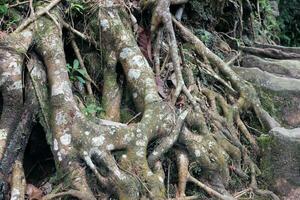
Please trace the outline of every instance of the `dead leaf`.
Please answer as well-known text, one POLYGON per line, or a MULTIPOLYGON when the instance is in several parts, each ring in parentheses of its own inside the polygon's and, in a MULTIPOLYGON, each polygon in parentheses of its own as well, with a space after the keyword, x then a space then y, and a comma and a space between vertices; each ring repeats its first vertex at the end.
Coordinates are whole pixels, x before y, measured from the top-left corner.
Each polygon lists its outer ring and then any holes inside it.
POLYGON ((41 190, 33 185, 31 184, 27 184, 26 191, 26 195, 27 195, 29 200, 41 200, 43 195, 43 194, 42 190, 41 190))
POLYGON ((137 34, 138 34, 138 36, 137 41, 140 48, 140 49, 145 57, 150 61, 152 62, 152 51, 151 38, 151 34, 150 30, 147 30, 139 26, 137 34))
POLYGON ((168 98, 167 97, 167 95, 165 91, 165 85, 163 80, 158 76, 156 76, 155 79, 157 87, 158 92, 160 96, 164 99, 168 98))

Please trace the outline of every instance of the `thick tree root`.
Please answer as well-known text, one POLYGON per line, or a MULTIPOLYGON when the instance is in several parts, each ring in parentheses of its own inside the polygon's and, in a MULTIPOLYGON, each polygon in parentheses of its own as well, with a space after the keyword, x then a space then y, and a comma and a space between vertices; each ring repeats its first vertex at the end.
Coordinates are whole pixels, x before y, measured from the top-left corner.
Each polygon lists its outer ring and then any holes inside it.
MULTIPOLYGON (((274 199, 278 198, 272 192, 258 190, 255 177, 259 170, 250 157, 250 152, 241 141, 241 137, 245 138, 255 154, 259 152, 258 145, 239 115, 249 109, 253 109, 261 122, 269 128, 280 126, 262 107, 254 89, 250 84, 242 79, 222 60, 208 49, 203 43, 178 21, 172 19, 185 40, 194 45, 194 49, 202 59, 200 69, 209 73, 223 85, 228 94, 223 96, 212 89, 204 86, 199 81, 197 86, 192 72, 185 66, 184 74, 192 74, 188 81, 183 80, 181 62, 184 63, 184 55, 180 58, 169 6, 173 4, 183 3, 187 1, 160 1, 145 2, 144 7, 155 4, 152 22, 152 32, 158 30, 161 22, 166 29, 170 57, 177 80, 174 98, 171 105, 159 96, 153 71, 139 48, 126 16, 126 11, 109 1, 91 1, 92 6, 96 7, 98 14, 95 19, 100 25, 100 37, 96 42, 106 49, 106 60, 104 84, 102 99, 108 121, 99 119, 89 120, 82 112, 74 97, 66 66, 66 61, 61 27, 66 26, 56 5, 60 1, 54 1, 39 10, 21 25, 9 38, 6 49, 1 48, 0 53, 4 55, 1 61, 1 87, 3 98, 3 110, 0 125, 0 143, 6 145, 0 152, 1 166, 1 173, 10 173, 8 165, 1 165, 9 148, 8 139, 13 131, 17 135, 19 128, 14 129, 22 113, 27 114, 22 127, 30 127, 27 123, 33 123, 28 118, 35 115, 38 103, 41 110, 45 127, 52 137, 51 146, 58 171, 64 173, 71 184, 72 190, 46 195, 44 200, 69 195, 82 199, 92 200, 96 199, 89 185, 84 164, 88 167, 95 176, 101 188, 103 198, 108 198, 113 195, 122 200, 155 199, 165 199, 164 171, 162 165, 164 155, 176 146, 176 160, 179 174, 178 183, 179 199, 192 199, 196 197, 186 197, 186 183, 191 181, 212 196, 225 200, 235 199, 226 190, 230 177, 229 167, 231 164, 234 173, 245 179, 250 178, 242 169, 242 164, 251 168, 251 189, 259 195, 271 195, 274 199), (136 109, 143 114, 139 123, 127 125, 120 123, 120 108, 122 92, 116 71, 117 63, 122 65, 124 79, 130 88, 136 109), (28 65, 32 82, 29 94, 31 98, 25 98, 25 105, 31 106, 29 114, 21 109, 23 103, 17 100, 23 99, 21 68, 24 56, 34 40, 34 50, 38 52, 43 62, 38 61, 39 57, 33 54, 36 66, 28 65), (192 169, 195 165, 208 175, 209 186, 194 178, 192 169), (173 103, 182 92, 189 102, 177 110, 173 103), (44 63, 47 70, 47 81, 50 91, 45 86, 45 74, 42 68, 44 63), (49 115, 45 112, 47 98, 50 98, 49 115), (23 42, 22 53, 17 52, 19 41, 23 42), (36 25, 33 32, 29 24, 34 20, 36 25), (153 148, 147 149, 152 142, 157 143, 153 148), (29 104, 27 99, 34 100, 34 104, 29 104), (47 16, 41 16, 53 8, 47 16)), ((156 77, 160 74, 160 48, 158 44, 155 56, 156 77)), ((83 68, 84 62, 79 52, 79 48, 73 39, 72 45, 83 68)), ((13 189, 19 187, 20 179, 12 182, 13 189)), ((93 89, 88 84, 87 89, 89 96, 93 95, 93 89)))

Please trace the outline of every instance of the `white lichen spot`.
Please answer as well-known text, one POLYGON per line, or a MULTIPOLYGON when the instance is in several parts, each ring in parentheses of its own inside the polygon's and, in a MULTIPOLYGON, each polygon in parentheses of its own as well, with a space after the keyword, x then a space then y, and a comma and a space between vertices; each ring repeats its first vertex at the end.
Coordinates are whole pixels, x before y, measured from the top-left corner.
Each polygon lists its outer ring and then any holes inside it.
POLYGON ((109 28, 109 23, 107 19, 102 19, 104 20, 101 20, 100 24, 104 32, 105 31, 109 28))
POLYGON ((110 145, 107 145, 106 149, 109 151, 113 150, 114 149, 114 145, 112 144, 108 144, 110 145))
POLYGON ((0 129, 0 140, 3 140, 7 138, 7 130, 5 129, 0 129))
POLYGON ((153 151, 153 153, 151 153, 155 156, 159 154, 158 153, 157 151, 153 151))
POLYGON ((137 65, 139 67, 143 67, 145 64, 143 57, 139 55, 137 55, 133 57, 131 61, 132 66, 133 65, 137 65))
POLYGON ((55 64, 58 64, 56 65, 60 64, 60 60, 56 59, 55 62, 55 64))
POLYGON ((10 69, 8 70, 12 70, 9 72, 10 77, 12 75, 20 75, 22 71, 20 65, 19 66, 17 62, 11 62, 8 67, 10 69))
POLYGON ((128 78, 132 80, 137 80, 140 76, 141 73, 140 70, 136 69, 130 69, 128 73, 128 78))
POLYGON ((58 152, 57 155, 59 161, 62 161, 62 157, 61 152, 58 152))
POLYGON ((137 140, 136 143, 137 146, 146 146, 146 141, 142 140, 137 140))
POLYGON ((185 160, 186 158, 184 154, 180 154, 179 157, 180 160, 185 160))
POLYGON ((138 157, 144 157, 145 153, 144 153, 143 149, 141 149, 137 151, 136 154, 138 157))
POLYGON ((133 51, 129 48, 125 47, 127 48, 123 48, 120 54, 120 58, 123 59, 124 59, 131 55, 132 53, 133 55, 133 51))
POLYGON ((100 136, 92 138, 92 145, 95 146, 99 147, 100 146, 104 143, 105 139, 106 138, 102 135, 100 135, 100 136))
POLYGON ((210 150, 213 146, 214 144, 214 142, 210 141, 209 141, 208 146, 210 150))
POLYGON ((122 159, 127 159, 127 155, 125 154, 123 154, 122 157, 122 159))
POLYGON ((69 84, 70 83, 66 81, 62 81, 64 82, 58 83, 53 85, 51 92, 52 92, 52 96, 60 95, 61 94, 68 95, 72 93, 71 88, 69 84))
POLYGON ((87 151, 84 151, 83 154, 85 156, 89 155, 88 154, 87 151))
POLYGON ((152 176, 154 174, 150 171, 148 171, 147 174, 147 176, 152 176))
POLYGON ((24 37, 31 37, 32 36, 32 32, 27 30, 27 31, 22 32, 21 35, 24 37))
POLYGON ((17 81, 16 81, 6 89, 9 91, 14 90, 18 90, 22 89, 22 85, 23 85, 21 80, 17 81))
MULTIPOLYGON (((114 18, 116 16, 111 12, 109 10, 108 15, 109 13, 110 17, 114 18)), ((112 7, 113 3, 113 1, 111 5, 112 7)))
POLYGON ((133 94, 133 98, 137 98, 138 95, 135 91, 133 94))
POLYGON ((57 125, 60 125, 67 124, 67 122, 65 114, 61 111, 62 112, 57 113, 55 119, 57 125))
POLYGON ((71 142, 71 135, 69 134, 65 134, 60 137, 60 141, 62 144, 63 145, 69 145, 71 142))
POLYGON ((45 72, 36 67, 34 67, 31 72, 32 75, 38 79, 42 79, 44 76, 46 79, 46 75, 45 72))
POLYGON ((114 3, 113 2, 112 0, 106 0, 105 2, 105 6, 108 7, 112 7, 114 3))
POLYGON ((154 94, 150 93, 146 95, 145 100, 147 103, 152 102, 156 100, 157 100, 157 96, 154 94))
POLYGON ((142 136, 141 132, 140 134, 139 132, 137 135, 138 138, 141 138, 142 136))
POLYGON ((89 131, 85 131, 84 133, 87 137, 90 133, 89 131))
POLYGON ((88 166, 92 169, 96 169, 95 165, 94 164, 89 156, 85 155, 84 158, 85 161, 88 166))
POLYGON ((164 179, 160 176, 158 176, 159 181, 163 183, 164 181, 164 179))
POLYGON ((200 150, 195 150, 195 155, 196 157, 200 157, 201 153, 200 150))
POLYGON ((60 153, 63 155, 66 155, 67 153, 68 152, 64 149, 60 149, 60 153))
POLYGON ((58 149, 58 143, 56 139, 54 139, 53 146, 54 151, 57 151, 58 149))
POLYGON ((118 170, 114 170, 114 174, 118 177, 122 176, 121 175, 120 171, 118 170))
POLYGON ((5 54, 6 57, 11 57, 11 53, 7 52, 5 54))
POLYGON ((150 87, 154 85, 154 83, 152 79, 148 78, 146 78, 145 83, 147 87, 150 87))
POLYGON ((17 200, 21 199, 20 191, 18 189, 14 188, 13 188, 11 192, 11 199, 9 200, 17 200))
POLYGON ((75 114, 75 118, 78 118, 82 119, 83 117, 82 113, 80 111, 76 110, 75 114))
POLYGON ((109 131, 110 135, 114 135, 116 132, 117 131, 113 128, 109 131))
POLYGON ((132 140, 132 136, 129 134, 125 134, 124 139, 123 137, 123 141, 127 143, 131 141, 132 140))

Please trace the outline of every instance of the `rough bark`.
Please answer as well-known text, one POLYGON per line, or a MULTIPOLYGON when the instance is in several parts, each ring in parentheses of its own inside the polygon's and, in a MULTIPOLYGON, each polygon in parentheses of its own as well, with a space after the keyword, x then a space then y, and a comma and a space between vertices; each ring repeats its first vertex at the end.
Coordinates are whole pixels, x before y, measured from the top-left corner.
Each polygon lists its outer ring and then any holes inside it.
MULTIPOLYGON (((153 35, 159 32, 155 59, 156 74, 138 46, 134 32, 131 26, 135 18, 126 4, 115 1, 92 1, 82 2, 94 12, 88 19, 87 28, 91 37, 80 34, 63 20, 64 16, 60 9, 65 8, 58 0, 49 3, 40 3, 35 7, 36 12, 17 28, 15 32, 1 39, 0 82, 3 104, 0 125, 0 174, 1 182, 7 183, 14 164, 13 177, 11 184, 11 198, 23 199, 24 181, 16 177, 22 173, 22 158, 34 119, 39 114, 39 119, 50 139, 49 143, 54 157, 57 173, 65 174, 65 184, 71 190, 45 195, 44 200, 67 195, 90 200, 114 197, 122 200, 153 199, 165 199, 169 194, 169 175, 166 174, 163 164, 171 152, 176 153, 173 160, 178 170, 178 189, 176 197, 185 199, 187 182, 192 182, 205 191, 208 195, 227 200, 235 199, 227 189, 233 172, 246 184, 250 181, 249 189, 259 196, 267 196, 277 200, 279 198, 272 192, 259 189, 256 178, 260 171, 254 160, 260 151, 256 139, 241 116, 249 110, 254 111, 256 118, 266 131, 281 126, 263 107, 253 86, 239 75, 238 69, 229 67, 232 62, 227 63, 205 46, 203 42, 181 23, 171 17, 170 6, 186 3, 186 0, 174 1, 141 1, 141 8, 150 10, 152 14, 151 30, 153 35), (66 67, 67 59, 64 36, 62 30, 63 26, 80 36, 95 46, 90 48, 105 60, 105 65, 93 68, 100 71, 103 66, 103 91, 93 91, 91 85, 87 85, 87 95, 96 100, 95 96, 102 92, 102 104, 105 111, 104 119, 86 116, 81 109, 86 101, 76 97, 72 81, 66 67), (137 123, 128 124, 120 123, 123 80, 129 89, 133 100, 135 109, 143 115, 137 123), (178 41, 183 38, 190 45, 195 56, 194 63, 200 72, 208 73, 221 84, 205 85, 186 64, 184 53, 178 50, 178 41), (164 99, 159 81, 164 78, 158 73, 162 71, 174 75, 172 94, 172 100, 164 99), (169 57, 163 58, 160 45, 168 47, 169 57), (22 66, 26 66, 29 77, 22 79, 22 66), (98 180, 96 185, 90 185, 93 175, 98 180), (25 62, 26 52, 31 56, 29 62, 25 62), (181 37, 176 37, 174 26, 178 27, 178 32, 181 37), (197 177, 197 169, 204 173, 201 177, 197 177), (169 64, 160 67, 162 59, 169 64), (117 65, 121 65, 122 70, 117 70, 117 65), (96 195, 92 188, 99 189, 96 195), (248 173, 245 168, 252 169, 248 173), (207 180, 202 182, 198 178, 207 180)), ((297 78, 296 67, 280 69, 285 62, 272 62, 278 64, 275 70, 268 67, 265 60, 251 56, 260 63, 265 62, 260 68, 285 75, 287 70, 292 77, 297 78)), ((269 55, 282 58, 299 58, 298 53, 286 52, 281 48, 273 51, 258 49, 258 55, 269 55)), ((85 64, 80 54, 84 54, 72 38, 72 46, 83 68, 85 64)), ((286 83, 279 86, 283 91, 299 89, 290 83, 299 81, 288 79, 286 83)), ((88 79, 87 84, 98 82, 88 79)), ((257 50, 242 48, 246 52, 257 50)), ((296 65, 298 61, 287 61, 296 65)))

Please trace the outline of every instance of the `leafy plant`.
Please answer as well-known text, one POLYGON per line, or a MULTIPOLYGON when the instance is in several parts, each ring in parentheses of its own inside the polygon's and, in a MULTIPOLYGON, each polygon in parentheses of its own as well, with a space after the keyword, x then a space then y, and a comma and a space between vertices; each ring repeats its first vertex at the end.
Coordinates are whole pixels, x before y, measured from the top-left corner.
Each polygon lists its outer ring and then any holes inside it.
POLYGON ((8 12, 8 4, 0 4, 0 17, 1 17, 7 14, 8 12))
POLYGON ((89 104, 85 107, 83 111, 87 116, 93 115, 97 114, 96 115, 102 114, 100 113, 104 112, 104 109, 96 104, 94 103, 90 103, 92 104, 89 104))
POLYGON ((80 68, 80 65, 78 60, 76 58, 73 62, 73 65, 70 65, 69 62, 66 66, 69 73, 70 79, 72 81, 79 81, 80 83, 85 84, 85 78, 87 74, 87 72, 83 69, 80 68))
POLYGON ((69 3, 69 7, 67 11, 68 14, 74 15, 79 14, 83 14, 83 12, 85 9, 84 5, 79 1, 68 1, 69 3))

